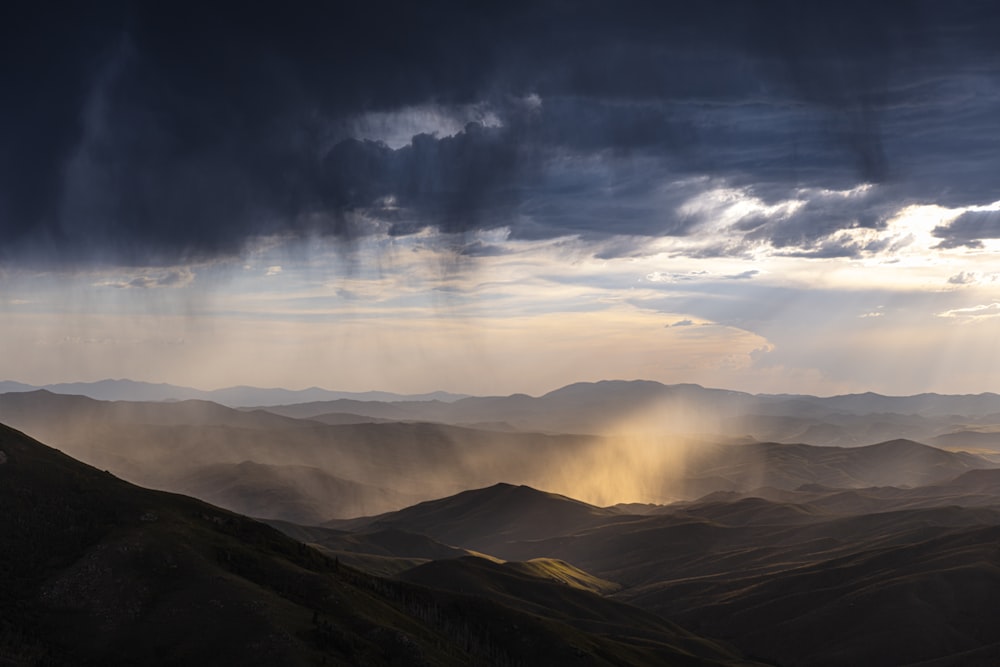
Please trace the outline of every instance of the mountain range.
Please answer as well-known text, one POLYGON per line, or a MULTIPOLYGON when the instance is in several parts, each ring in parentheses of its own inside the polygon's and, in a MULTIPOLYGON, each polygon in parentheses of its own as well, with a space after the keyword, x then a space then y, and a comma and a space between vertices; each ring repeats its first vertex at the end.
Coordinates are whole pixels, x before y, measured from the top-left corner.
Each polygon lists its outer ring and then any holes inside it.
MULTIPOLYGON (((186 493, 246 514, 307 524, 398 509, 405 505, 503 481, 548 489, 603 505, 625 502, 661 503, 693 499, 717 491, 738 492, 768 486, 791 491, 806 483, 858 489, 877 485, 916 486, 943 480, 969 470, 996 466, 990 456, 944 450, 904 439, 851 448, 769 442, 678 438, 665 434, 622 434, 588 435, 527 432, 416 421, 330 423, 257 409, 239 410, 204 401, 153 402, 105 401, 41 391, 0 394, 0 420, 85 461, 138 484, 186 493)), ((589 404, 583 412, 592 416, 601 410, 589 404)))
POLYGON ((546 395, 414 401, 337 401, 237 409, 207 400, 111 401, 34 389, 0 395, 0 521, 0 664, 329 664, 858 665, 965 666, 1000 662, 1000 617, 993 603, 1000 591, 1000 465, 988 439, 999 428, 992 397, 769 397, 644 381, 576 384, 546 395), (757 437, 777 433, 806 435, 810 440, 757 437))

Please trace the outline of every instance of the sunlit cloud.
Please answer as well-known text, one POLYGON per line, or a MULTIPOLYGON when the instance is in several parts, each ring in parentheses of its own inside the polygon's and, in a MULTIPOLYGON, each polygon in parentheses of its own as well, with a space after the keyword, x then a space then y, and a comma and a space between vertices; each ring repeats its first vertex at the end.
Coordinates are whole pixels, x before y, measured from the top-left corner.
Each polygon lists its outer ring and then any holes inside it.
POLYGON ((974 321, 994 318, 1000 316, 1000 303, 993 303, 980 305, 964 308, 959 308, 945 311, 938 314, 939 317, 960 319, 974 321))

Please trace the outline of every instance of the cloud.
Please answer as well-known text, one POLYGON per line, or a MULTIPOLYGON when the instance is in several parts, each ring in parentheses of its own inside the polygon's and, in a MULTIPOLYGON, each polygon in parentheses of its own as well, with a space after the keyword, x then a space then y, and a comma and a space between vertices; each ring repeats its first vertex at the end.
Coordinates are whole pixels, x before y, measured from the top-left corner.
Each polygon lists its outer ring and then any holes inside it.
POLYGON ((978 320, 992 318, 1000 316, 1000 303, 984 304, 968 307, 952 309, 938 313, 938 317, 949 318, 954 318, 970 320, 978 320))
POLYGON ((751 279, 757 275, 761 273, 758 269, 744 271, 737 274, 726 275, 725 278, 729 280, 744 280, 751 279))
POLYGON ((948 278, 948 283, 954 285, 965 285, 976 284, 979 280, 978 276, 973 272, 967 272, 963 271, 948 278))
POLYGON ((280 275, 283 271, 283 267, 279 265, 273 265, 266 268, 265 276, 275 276, 280 275))
MULTIPOLYGON (((1000 154, 994 109, 1000 98, 1000 76, 984 64, 998 58, 998 15, 988 7, 926 2, 753 3, 718 0, 702 3, 588 4, 514 2, 487 9, 458 3, 334 3, 283 14, 251 8, 198 7, 197 20, 181 5, 105 4, 100 11, 67 10, 58 23, 33 5, 21 5, 0 36, 5 63, 18 63, 16 76, 4 76, 7 104, 0 113, 0 262, 168 266, 245 253, 260 237, 353 239, 370 234, 408 235, 430 227, 456 235, 509 227, 511 240, 574 237, 597 244, 613 239, 686 238, 712 220, 684 203, 721 185, 753 195, 766 207, 802 199, 796 210, 751 212, 738 218, 736 242, 703 246, 697 253, 739 255, 756 243, 809 257, 858 256, 867 247, 837 238, 843 230, 882 228, 889 215, 907 204, 936 202, 957 208, 991 201, 1000 154), (873 186, 862 194, 844 196, 862 184, 873 186)), ((996 232, 994 221, 956 221, 941 230, 941 248, 970 246, 996 232)), ((610 257, 632 252, 625 244, 602 250, 610 257)))
POLYGON ((111 287, 121 289, 131 289, 180 288, 185 287, 194 282, 196 275, 191 269, 184 267, 160 271, 152 270, 145 270, 135 275, 100 281, 94 285, 98 287, 111 287))
POLYGON ((975 248, 983 247, 982 239, 1000 239, 1000 210, 971 210, 963 213, 947 224, 936 227, 932 232, 934 236, 943 239, 936 247, 946 249, 962 247, 975 248))
POLYGON ((708 277, 708 271, 694 271, 686 273, 668 273, 656 271, 646 275, 645 279, 650 282, 655 283, 673 283, 693 281, 708 277))

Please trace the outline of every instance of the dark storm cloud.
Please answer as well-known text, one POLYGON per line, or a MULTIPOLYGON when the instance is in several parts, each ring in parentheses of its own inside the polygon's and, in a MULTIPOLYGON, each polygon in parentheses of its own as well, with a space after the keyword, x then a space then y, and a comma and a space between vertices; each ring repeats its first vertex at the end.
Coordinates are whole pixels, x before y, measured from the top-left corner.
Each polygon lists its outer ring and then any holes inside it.
POLYGON ((937 248, 955 248, 964 246, 971 248, 982 248, 982 239, 995 239, 1000 238, 1000 211, 990 210, 986 211, 968 211, 961 214, 948 224, 936 227, 932 232, 934 236, 942 239, 937 248))
MULTIPOLYGON (((767 202, 793 198, 804 189, 847 190, 862 182, 877 184, 881 193, 853 206, 819 197, 790 217, 744 220, 747 236, 792 251, 831 253, 839 229, 879 226, 892 208, 919 200, 972 205, 996 199, 992 176, 1000 165, 1000 133, 993 131, 1000 95, 996 11, 989 2, 728 2, 516 2, 485 8, 466 3, 336 3, 298 7, 215 4, 193 7, 103 3, 98 7, 25 6, 3 17, 0 29, 0 232, 5 260, 33 252, 40 261, 103 261, 128 264, 169 263, 236 253, 257 236, 317 234, 348 238, 378 229, 402 235, 431 225, 451 234, 507 226, 513 238, 684 236, 704 220, 677 211, 686 198, 717 182, 750 189, 767 202), (359 117, 428 107, 445 116, 469 105, 484 105, 499 122, 471 123, 455 133, 423 134, 396 149, 354 133, 359 117)), ((738 244, 720 243, 720 253, 739 252, 738 244)), ((961 228, 941 243, 964 239, 961 228)))

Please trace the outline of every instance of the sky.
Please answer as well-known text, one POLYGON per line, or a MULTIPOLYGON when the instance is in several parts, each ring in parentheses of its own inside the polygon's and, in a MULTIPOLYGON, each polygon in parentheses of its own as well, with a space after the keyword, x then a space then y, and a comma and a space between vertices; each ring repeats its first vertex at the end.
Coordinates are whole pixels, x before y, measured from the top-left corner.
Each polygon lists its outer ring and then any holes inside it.
POLYGON ((298 4, 20 3, 0 9, 0 378, 36 384, 121 377, 210 388, 240 385, 481 394, 542 393, 572 382, 639 378, 772 393, 977 393, 1000 388, 1000 11, 993 2, 709 0, 704 2, 375 2, 298 4))

